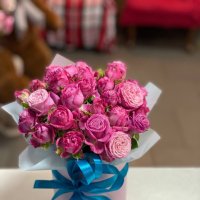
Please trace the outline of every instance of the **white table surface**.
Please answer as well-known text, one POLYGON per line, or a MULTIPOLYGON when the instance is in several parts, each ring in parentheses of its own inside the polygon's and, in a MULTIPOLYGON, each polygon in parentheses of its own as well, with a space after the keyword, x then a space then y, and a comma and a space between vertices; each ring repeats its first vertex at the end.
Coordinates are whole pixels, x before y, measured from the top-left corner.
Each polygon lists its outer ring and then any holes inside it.
MULTIPOLYGON (((128 191, 127 189, 128 196, 127 200, 200 200, 200 168, 130 168, 128 175, 128 191)), ((0 169, 0 200, 51 200, 53 190, 41 190, 33 189, 33 184, 35 179, 51 179, 51 171, 37 171, 31 172, 25 171, 21 171, 17 169, 0 169)))

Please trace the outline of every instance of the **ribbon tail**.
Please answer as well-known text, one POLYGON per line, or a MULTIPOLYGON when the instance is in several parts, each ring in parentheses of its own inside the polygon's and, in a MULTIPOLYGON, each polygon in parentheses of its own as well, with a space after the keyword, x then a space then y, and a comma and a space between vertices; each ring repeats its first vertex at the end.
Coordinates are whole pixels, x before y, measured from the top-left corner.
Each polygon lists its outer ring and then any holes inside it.
POLYGON ((70 199, 71 200, 111 200, 111 199, 105 196, 88 196, 83 193, 79 192, 81 193, 78 192, 75 192, 70 199))

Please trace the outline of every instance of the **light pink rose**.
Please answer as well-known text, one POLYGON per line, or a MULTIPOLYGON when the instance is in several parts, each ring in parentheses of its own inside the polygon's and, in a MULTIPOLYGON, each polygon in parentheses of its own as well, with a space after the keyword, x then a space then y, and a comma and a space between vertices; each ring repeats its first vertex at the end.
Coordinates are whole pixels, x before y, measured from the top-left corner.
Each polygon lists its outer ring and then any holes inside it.
POLYGON ((58 147, 61 151, 60 157, 61 156, 63 158, 67 158, 71 156, 72 155, 79 153, 81 150, 85 139, 83 134, 81 132, 77 131, 72 131, 65 133, 62 137, 57 139, 56 143, 57 149, 58 147))
POLYGON ((61 98, 62 104, 69 108, 69 109, 73 109, 71 110, 78 108, 82 105, 84 101, 84 97, 78 85, 76 84, 70 84, 69 86, 62 91, 61 98))
POLYGON ((104 77, 100 79, 99 78, 97 86, 100 93, 101 93, 108 90, 112 90, 114 87, 114 83, 111 79, 107 77, 104 77))
POLYGON ((29 107, 40 115, 44 115, 47 114, 50 109, 54 106, 55 106, 55 104, 52 98, 51 98, 49 93, 44 89, 39 89, 30 94, 30 96, 28 98, 28 103, 29 107))
POLYGON ((130 123, 128 111, 123 108, 119 106, 116 106, 112 108, 109 113, 109 119, 110 123, 113 128, 114 129, 118 131, 120 131, 127 132, 129 129, 130 123))
POLYGON ((117 92, 114 90, 106 90, 108 91, 104 91, 102 94, 102 99, 104 103, 106 106, 110 106, 112 107, 116 105, 117 105, 118 101, 118 99, 117 92))
POLYGON ((146 95, 145 89, 139 86, 137 82, 138 81, 126 81, 124 82, 119 84, 117 88, 118 94, 119 99, 122 106, 124 106, 126 108, 132 109, 136 109, 143 105, 144 101, 144 99, 146 95))
POLYGON ((29 85, 29 87, 31 91, 31 92, 35 91, 39 89, 46 89, 46 84, 43 82, 37 79, 33 80, 32 80, 29 85))
POLYGON ((132 125, 131 129, 135 132, 138 133, 142 133, 148 130, 150 126, 150 122, 148 118, 147 119, 147 114, 143 111, 136 111, 138 112, 133 112, 132 117, 132 125))
POLYGON ((20 113, 19 117, 18 126, 19 131, 24 134, 27 134, 33 130, 36 122, 36 117, 34 113, 35 112, 33 112, 29 109, 25 109, 20 113))
POLYGON ((30 91, 28 89, 24 89, 20 91, 15 91, 15 95, 16 101, 20 104, 27 104, 28 103, 28 99, 30 95, 30 91))
POLYGON ((74 121, 73 119, 73 115, 72 113, 67 107, 59 105, 56 109, 49 114, 48 117, 49 124, 58 129, 65 130, 70 129, 73 125, 74 121))
POLYGON ((44 78, 44 82, 47 83, 48 89, 52 90, 54 93, 58 93, 62 90, 67 87, 69 82, 68 78, 68 74, 67 73, 64 69, 63 67, 57 66, 50 66, 46 68, 46 70, 44 78))
POLYGON ((91 149, 94 153, 98 153, 98 154, 103 152, 103 143, 108 141, 110 137, 111 133, 111 131, 110 124, 108 119, 105 115, 99 114, 94 114, 86 121, 85 125, 86 133, 86 139, 85 143, 89 145, 91 149))
POLYGON ((124 63, 120 61, 113 61, 112 63, 108 63, 107 67, 106 72, 105 71, 107 77, 108 77, 112 80, 116 81, 117 80, 124 80, 126 76, 127 67, 126 67, 125 63, 124 63))
POLYGON ((37 124, 35 127, 34 131, 31 135, 30 144, 34 147, 36 148, 42 146, 40 145, 44 145, 48 143, 53 143, 55 138, 55 133, 53 129, 54 128, 52 128, 46 124, 37 124))
POLYGON ((117 131, 119 132, 114 132, 111 136, 110 140, 109 141, 105 146, 105 155, 103 155, 103 158, 107 161, 113 161, 113 160, 127 157, 131 150, 131 139, 129 135, 123 132, 117 131))

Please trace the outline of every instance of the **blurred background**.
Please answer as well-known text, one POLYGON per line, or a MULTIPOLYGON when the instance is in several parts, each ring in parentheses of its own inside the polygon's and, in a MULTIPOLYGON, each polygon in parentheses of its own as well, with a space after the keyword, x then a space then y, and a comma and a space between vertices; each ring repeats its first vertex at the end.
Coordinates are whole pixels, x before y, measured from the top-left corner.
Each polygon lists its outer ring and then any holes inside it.
MULTIPOLYGON (((0 0, 0 105, 14 101, 14 91, 28 86, 29 80, 42 77, 45 68, 51 61, 54 55, 58 53, 74 61, 83 60, 95 68, 106 68, 107 63, 114 60, 122 60, 128 65, 128 78, 138 79, 144 86, 149 80, 162 89, 163 93, 159 101, 150 115, 151 127, 157 131, 162 138, 143 158, 131 164, 135 166, 200 166, 200 131, 198 127, 200 123, 200 45, 200 36, 199 32, 200 22, 200 0, 187 0, 183 1, 177 0, 170 1, 162 0, 20 0, 0 0)), ((0 109, 0 168, 6 168, 17 167, 19 154, 27 145, 24 140, 19 134, 15 123, 4 111, 0 109)))

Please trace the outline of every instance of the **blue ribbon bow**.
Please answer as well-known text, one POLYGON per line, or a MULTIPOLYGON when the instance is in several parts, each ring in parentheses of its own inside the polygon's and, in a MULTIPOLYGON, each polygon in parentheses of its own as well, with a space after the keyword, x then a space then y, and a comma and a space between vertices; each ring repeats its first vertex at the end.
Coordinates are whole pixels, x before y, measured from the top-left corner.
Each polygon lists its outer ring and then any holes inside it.
POLYGON ((66 193, 73 193, 70 200, 110 200, 108 197, 100 195, 99 194, 115 191, 121 188, 124 182, 124 179, 127 174, 128 170, 128 164, 127 162, 121 171, 120 171, 113 165, 103 163, 99 156, 91 153, 92 154, 86 154, 84 159, 76 159, 72 158, 67 160, 67 171, 71 179, 71 180, 68 179, 55 170, 51 171, 56 180, 36 180, 33 188, 46 189, 57 189, 57 190, 52 199, 53 200, 66 193), (94 181, 99 178, 100 178, 104 173, 112 176, 104 180, 100 180, 94 181))

